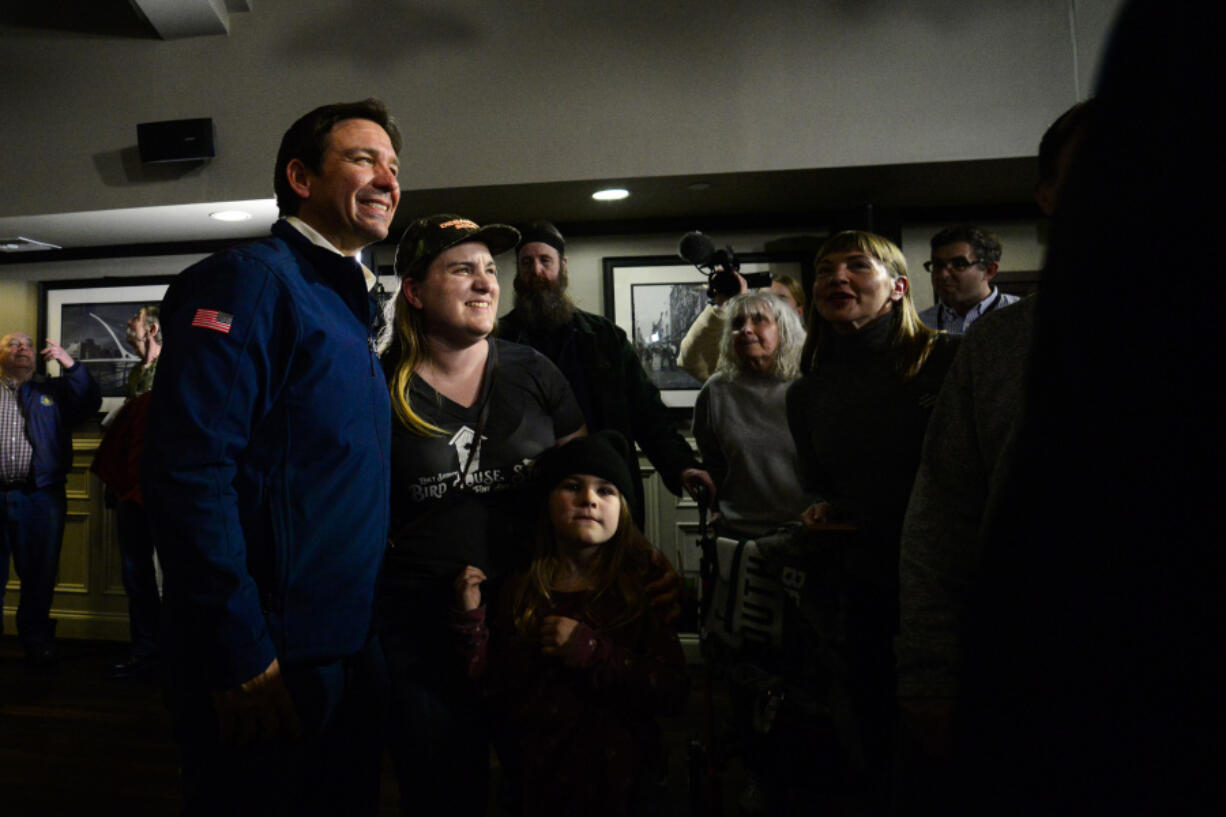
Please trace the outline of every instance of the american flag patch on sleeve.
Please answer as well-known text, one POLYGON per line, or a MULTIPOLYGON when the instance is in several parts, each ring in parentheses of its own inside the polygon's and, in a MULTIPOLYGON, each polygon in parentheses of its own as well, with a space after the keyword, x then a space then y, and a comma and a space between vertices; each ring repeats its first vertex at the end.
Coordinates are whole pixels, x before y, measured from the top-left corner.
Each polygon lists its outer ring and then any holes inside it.
POLYGON ((202 308, 197 310, 191 322, 191 326, 204 328, 229 334, 234 315, 216 310, 202 308))

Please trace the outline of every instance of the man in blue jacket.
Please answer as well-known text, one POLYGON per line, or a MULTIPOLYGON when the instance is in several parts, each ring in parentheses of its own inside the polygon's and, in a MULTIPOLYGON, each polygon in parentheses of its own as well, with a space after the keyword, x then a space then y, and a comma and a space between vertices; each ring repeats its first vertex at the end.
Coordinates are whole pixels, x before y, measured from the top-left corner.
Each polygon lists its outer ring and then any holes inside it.
POLYGON ((35 348, 30 336, 17 331, 0 338, 0 566, 0 604, 2 608, 10 552, 21 583, 21 597, 17 613, 17 625, 29 665, 46 666, 55 663, 54 623, 49 617, 62 542, 66 505, 65 474, 72 461, 71 428, 99 409, 101 401, 100 389, 84 365, 77 364, 59 344, 49 340, 41 355, 60 364, 65 374, 51 379, 35 373, 35 348))
POLYGON ((164 342, 149 411, 142 477, 144 498, 164 566, 172 713, 183 752, 185 814, 372 814, 377 810, 380 745, 377 732, 387 688, 381 653, 370 635, 372 595, 388 532, 390 409, 385 381, 374 350, 378 308, 369 291, 375 278, 356 258, 364 247, 386 236, 399 200, 398 167, 400 133, 380 101, 328 105, 306 114, 285 133, 277 159, 274 181, 281 216, 270 238, 214 255, 183 272, 169 288, 162 307, 164 342))

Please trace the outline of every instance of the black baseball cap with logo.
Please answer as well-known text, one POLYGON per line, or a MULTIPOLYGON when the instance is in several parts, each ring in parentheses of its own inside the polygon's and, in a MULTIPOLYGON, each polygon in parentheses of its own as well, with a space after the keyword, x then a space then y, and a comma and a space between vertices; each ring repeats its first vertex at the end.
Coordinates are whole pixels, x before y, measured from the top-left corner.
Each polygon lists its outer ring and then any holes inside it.
POLYGON ((485 244, 494 257, 515 247, 521 235, 514 227, 502 224, 492 224, 481 226, 470 220, 454 214, 437 214, 417 219, 409 225, 399 242, 394 264, 396 272, 401 278, 414 277, 424 270, 441 252, 463 243, 473 241, 485 244))

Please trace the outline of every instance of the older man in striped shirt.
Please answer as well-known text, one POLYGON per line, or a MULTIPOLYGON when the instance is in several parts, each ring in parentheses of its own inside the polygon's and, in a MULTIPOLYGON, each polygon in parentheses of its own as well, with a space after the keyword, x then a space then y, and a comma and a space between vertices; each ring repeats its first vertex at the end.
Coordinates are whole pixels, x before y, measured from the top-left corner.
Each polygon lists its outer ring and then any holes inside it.
POLYGON ((49 617, 62 540, 66 504, 65 481, 72 454, 71 428, 100 408, 101 391, 84 365, 78 364, 60 345, 49 339, 41 354, 46 360, 59 362, 65 374, 52 379, 35 373, 35 348, 30 336, 15 331, 0 338, 0 599, 2 603, 10 553, 21 582, 21 597, 17 612, 17 627, 30 665, 43 666, 54 664, 54 623, 49 617))

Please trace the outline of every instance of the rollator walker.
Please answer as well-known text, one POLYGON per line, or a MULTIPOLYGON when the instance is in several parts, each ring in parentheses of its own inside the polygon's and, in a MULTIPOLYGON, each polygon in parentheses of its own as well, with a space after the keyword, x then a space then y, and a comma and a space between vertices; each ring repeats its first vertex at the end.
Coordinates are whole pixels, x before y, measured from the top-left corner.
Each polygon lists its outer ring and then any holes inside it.
MULTIPOLYGON (((845 736, 847 725, 838 690, 839 661, 837 655, 840 619, 839 576, 842 549, 856 536, 855 526, 834 525, 816 534, 794 525, 755 539, 735 539, 716 536, 708 524, 709 498, 703 491, 698 498, 701 539, 699 616, 700 644, 704 662, 703 727, 689 745, 691 815, 724 815, 725 767, 738 756, 764 794, 763 808, 773 815, 811 814, 811 805, 837 784, 843 757, 855 752, 845 736), (717 723, 714 701, 717 683, 727 683, 732 704, 732 723, 717 723)), ((740 814, 755 812, 742 793, 740 814)))

